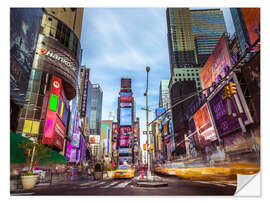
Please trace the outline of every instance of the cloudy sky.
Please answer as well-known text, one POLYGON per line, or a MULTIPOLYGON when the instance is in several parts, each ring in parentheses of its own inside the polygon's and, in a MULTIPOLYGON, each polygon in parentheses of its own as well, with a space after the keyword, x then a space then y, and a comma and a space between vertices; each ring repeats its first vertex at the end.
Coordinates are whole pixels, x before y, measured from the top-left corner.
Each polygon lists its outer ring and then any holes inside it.
MULTIPOLYGON (((141 139, 141 145, 145 142, 146 136, 142 135, 142 131, 146 129, 145 125, 146 121, 146 112, 140 109, 145 106, 144 94, 146 87, 146 74, 145 67, 150 65, 151 69, 149 75, 149 104, 151 109, 158 108, 159 96, 159 88, 160 80, 169 80, 170 76, 166 20, 166 8, 87 8, 84 10, 83 25, 81 39, 81 45, 83 49, 83 54, 82 65, 85 65, 91 69, 90 74, 90 79, 92 83, 97 83, 101 85, 103 92, 103 99, 102 120, 108 120, 109 112, 113 112, 116 119, 117 105, 117 99, 120 88, 120 81, 121 77, 128 77, 132 79, 132 89, 136 103, 136 116, 140 117, 141 139)), ((226 21, 230 22, 230 18, 226 16, 230 13, 225 9, 226 21)), ((154 111, 150 113, 150 122, 154 119, 154 111)), ((229 27, 233 28, 230 23, 229 27)))

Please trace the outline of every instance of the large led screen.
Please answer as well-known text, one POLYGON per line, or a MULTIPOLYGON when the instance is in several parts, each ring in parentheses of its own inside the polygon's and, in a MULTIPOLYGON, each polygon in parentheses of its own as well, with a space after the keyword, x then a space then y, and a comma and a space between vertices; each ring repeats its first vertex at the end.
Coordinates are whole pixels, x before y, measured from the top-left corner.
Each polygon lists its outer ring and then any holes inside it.
POLYGON ((119 134, 121 135, 125 135, 133 130, 132 129, 131 127, 120 127, 119 132, 120 130, 119 134))
POLYGON ((155 109, 156 118, 157 118, 162 114, 165 112, 166 112, 166 108, 159 108, 155 109))
POLYGON ((127 147, 129 143, 129 139, 121 139, 123 140, 119 140, 120 147, 127 147))
POLYGON ((222 78, 226 75, 225 74, 224 70, 227 65, 230 69, 232 67, 230 59, 230 56, 227 45, 227 40, 225 35, 223 34, 212 53, 205 64, 200 74, 200 76, 202 84, 203 89, 210 87, 212 83, 217 81, 219 74, 222 78))
POLYGON ((217 139, 217 135, 216 135, 212 121, 210 115, 207 105, 208 104, 204 104, 194 115, 193 117, 197 131, 200 134, 198 135, 202 137, 206 140, 213 141, 217 139))
MULTIPOLYGON (((210 108, 212 112, 215 125, 219 134, 219 136, 223 136, 235 130, 240 128, 240 125, 237 117, 229 116, 228 117, 226 100, 223 99, 223 88, 221 88, 217 94, 212 98, 211 98, 209 102, 210 108)), ((238 91, 237 96, 238 96, 241 108, 244 110, 242 114, 241 112, 239 115, 242 119, 245 124, 251 123, 248 119, 247 114, 246 112, 247 110, 248 109, 244 108, 241 97, 239 93, 239 87, 237 83, 236 82, 238 91)), ((237 107, 235 98, 233 97, 234 98, 230 99, 232 115, 233 114, 237 115, 237 107)), ((235 82, 232 78, 231 81, 232 82, 236 83, 235 82)))
POLYGON ((124 103, 128 102, 132 102, 132 93, 130 92, 120 92, 120 102, 126 102, 124 103))
POLYGON ((132 125, 132 108, 120 108, 120 125, 124 126, 128 126, 132 125))
POLYGON ((260 26, 260 8, 241 8, 242 13, 244 21, 246 25, 247 30, 249 37, 251 45, 252 44, 259 38, 260 26))

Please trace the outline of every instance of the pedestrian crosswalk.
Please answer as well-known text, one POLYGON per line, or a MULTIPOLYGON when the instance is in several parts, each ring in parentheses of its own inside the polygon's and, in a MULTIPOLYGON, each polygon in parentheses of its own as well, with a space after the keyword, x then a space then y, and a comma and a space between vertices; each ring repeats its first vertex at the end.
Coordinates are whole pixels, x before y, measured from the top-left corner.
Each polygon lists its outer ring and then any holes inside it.
POLYGON ((117 188, 124 188, 128 186, 132 181, 130 180, 114 180, 112 181, 92 181, 88 183, 84 183, 80 184, 80 187, 84 189, 87 188, 117 188))

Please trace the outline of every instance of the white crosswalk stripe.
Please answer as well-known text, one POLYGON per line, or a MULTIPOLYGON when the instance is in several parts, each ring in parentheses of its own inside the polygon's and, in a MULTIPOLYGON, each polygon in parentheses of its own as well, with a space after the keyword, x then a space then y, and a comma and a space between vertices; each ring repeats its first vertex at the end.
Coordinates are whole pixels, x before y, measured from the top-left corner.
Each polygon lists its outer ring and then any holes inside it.
POLYGON ((105 183, 107 182, 101 181, 103 182, 99 182, 94 184, 89 185, 90 188, 98 187, 104 184, 105 183))
POLYGON ((123 188, 128 185, 131 181, 130 179, 130 181, 126 181, 119 184, 112 188, 123 188))
POLYGON ((105 186, 101 187, 102 188, 108 188, 115 185, 119 183, 119 181, 115 181, 117 182, 113 182, 105 186))
POLYGON ((91 181, 91 182, 80 184, 80 186, 85 186, 95 184, 99 181, 91 181))

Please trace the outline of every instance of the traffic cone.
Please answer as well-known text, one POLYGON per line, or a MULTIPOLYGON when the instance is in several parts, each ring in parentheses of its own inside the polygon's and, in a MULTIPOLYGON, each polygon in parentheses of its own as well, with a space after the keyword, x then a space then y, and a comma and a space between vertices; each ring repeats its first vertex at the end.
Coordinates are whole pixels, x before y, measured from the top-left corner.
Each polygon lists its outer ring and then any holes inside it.
POLYGON ((141 178, 144 179, 143 168, 142 169, 141 178))

